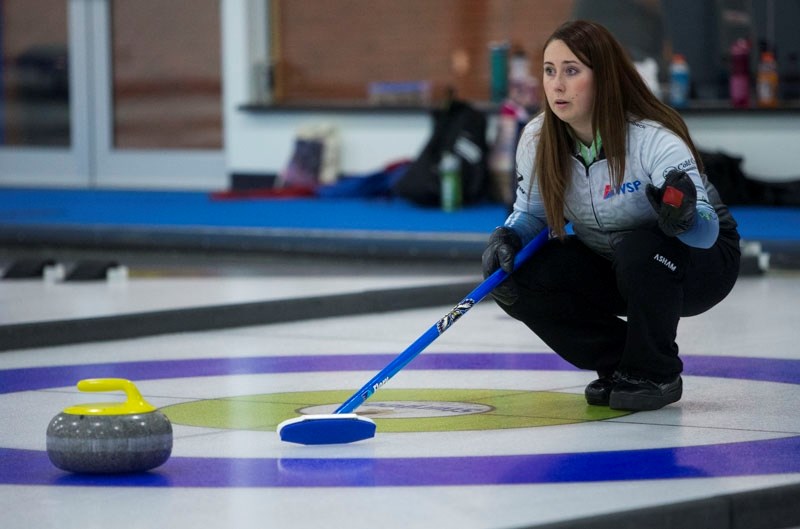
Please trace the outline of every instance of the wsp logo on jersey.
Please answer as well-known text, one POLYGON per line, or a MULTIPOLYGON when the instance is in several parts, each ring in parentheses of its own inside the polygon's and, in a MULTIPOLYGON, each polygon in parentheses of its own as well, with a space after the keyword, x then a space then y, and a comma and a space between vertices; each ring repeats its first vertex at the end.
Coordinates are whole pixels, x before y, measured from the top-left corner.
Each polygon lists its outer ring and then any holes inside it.
POLYGON ((632 182, 623 182, 619 188, 613 188, 610 184, 606 184, 603 194, 603 199, 608 199, 617 195, 623 195, 629 193, 633 193, 639 190, 641 186, 641 181, 637 180, 632 182))

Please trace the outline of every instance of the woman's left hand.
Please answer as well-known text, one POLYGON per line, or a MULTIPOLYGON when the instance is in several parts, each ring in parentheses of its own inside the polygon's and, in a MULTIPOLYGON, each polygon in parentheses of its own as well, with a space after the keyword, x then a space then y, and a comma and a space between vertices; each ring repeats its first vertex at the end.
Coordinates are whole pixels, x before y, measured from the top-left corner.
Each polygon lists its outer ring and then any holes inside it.
POLYGON ((646 188, 646 194, 652 206, 658 214, 658 226, 667 236, 674 237, 688 231, 693 225, 695 220, 697 199, 697 191, 695 185, 686 172, 674 170, 666 176, 664 184, 660 189, 649 183, 646 188))

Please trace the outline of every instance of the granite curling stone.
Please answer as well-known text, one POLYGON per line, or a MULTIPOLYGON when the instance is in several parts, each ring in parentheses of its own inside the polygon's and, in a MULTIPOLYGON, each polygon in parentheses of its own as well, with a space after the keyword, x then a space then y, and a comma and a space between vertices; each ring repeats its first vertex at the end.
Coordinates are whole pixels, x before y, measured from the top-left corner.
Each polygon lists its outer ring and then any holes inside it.
POLYGON ((80 391, 124 391, 127 398, 126 402, 89 404, 68 407, 52 419, 47 430, 46 446, 49 459, 59 469, 76 473, 106 474, 140 472, 152 469, 166 462, 171 454, 173 442, 172 426, 168 418, 145 400, 132 382, 125 379, 109 379, 82 379, 77 386, 80 391))

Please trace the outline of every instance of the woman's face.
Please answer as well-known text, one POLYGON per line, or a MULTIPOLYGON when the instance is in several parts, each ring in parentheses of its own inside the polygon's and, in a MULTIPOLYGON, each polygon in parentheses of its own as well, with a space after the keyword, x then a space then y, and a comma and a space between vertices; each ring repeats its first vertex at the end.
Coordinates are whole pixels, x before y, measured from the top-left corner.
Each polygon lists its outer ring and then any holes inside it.
POLYGON ((594 102, 594 78, 592 69, 580 61, 564 42, 560 40, 554 40, 544 49, 543 64, 543 85, 545 94, 549 107, 556 116, 570 126, 580 140, 590 145, 593 140, 592 131, 592 114, 594 102))

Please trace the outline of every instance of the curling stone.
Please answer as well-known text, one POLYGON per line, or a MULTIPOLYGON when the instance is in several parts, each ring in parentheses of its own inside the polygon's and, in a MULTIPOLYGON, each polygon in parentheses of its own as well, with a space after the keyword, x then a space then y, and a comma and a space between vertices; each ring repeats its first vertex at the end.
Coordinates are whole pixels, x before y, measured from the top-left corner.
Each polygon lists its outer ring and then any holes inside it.
POLYGON ((168 418, 145 400, 132 382, 125 379, 83 379, 76 385, 80 391, 124 391, 127 398, 125 402, 88 404, 68 407, 52 419, 47 430, 46 444, 48 457, 56 467, 69 472, 103 474, 138 472, 152 469, 167 461, 171 454, 173 441, 172 427, 168 418))

